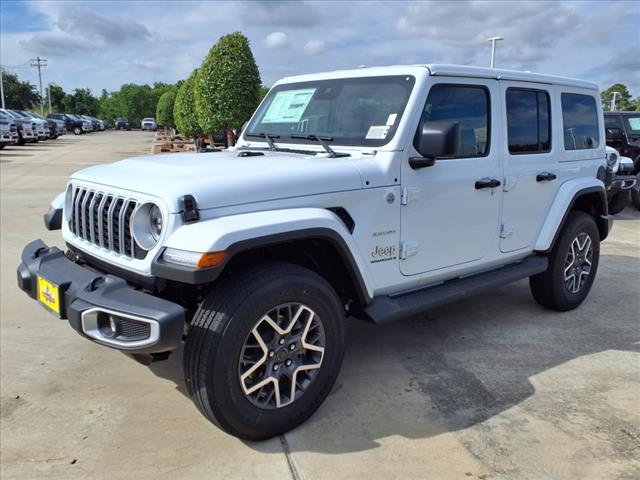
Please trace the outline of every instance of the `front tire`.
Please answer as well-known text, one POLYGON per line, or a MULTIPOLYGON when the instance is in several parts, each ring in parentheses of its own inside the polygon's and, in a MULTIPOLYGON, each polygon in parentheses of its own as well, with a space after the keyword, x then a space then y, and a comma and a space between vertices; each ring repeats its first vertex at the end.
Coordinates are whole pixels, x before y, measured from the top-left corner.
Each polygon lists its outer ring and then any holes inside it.
POLYGON ((608 203, 608 211, 610 215, 615 215, 623 211, 627 204, 629 200, 629 190, 621 190, 612 196, 608 203))
POLYGON ((80 135, 82 134, 82 130, 81 127, 74 127, 73 131, 75 135, 80 135))
POLYGON ((592 216, 580 211, 571 211, 565 224, 549 256, 549 266, 546 271, 530 277, 530 288, 535 301, 547 308, 562 311, 567 311, 575 308, 583 302, 590 290, 596 275, 599 261, 600 239, 598 228, 592 216))
POLYGON ((230 434, 248 440, 266 439, 286 432, 301 424, 314 413, 328 395, 337 377, 344 355, 344 310, 335 292, 325 280, 313 272, 299 266, 281 263, 271 263, 234 275, 215 287, 201 304, 189 327, 184 354, 184 372, 188 391, 199 410, 212 422, 230 434))

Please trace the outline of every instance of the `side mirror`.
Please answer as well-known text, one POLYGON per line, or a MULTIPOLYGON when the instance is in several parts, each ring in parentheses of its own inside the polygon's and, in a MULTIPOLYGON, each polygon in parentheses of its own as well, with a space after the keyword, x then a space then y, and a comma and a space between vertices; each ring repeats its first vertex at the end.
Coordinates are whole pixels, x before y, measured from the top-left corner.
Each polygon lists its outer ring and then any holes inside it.
POLYGON ((613 140, 617 140, 621 138, 622 138, 622 130, 619 128, 614 128, 606 128, 606 138, 613 140))
POLYGON ((415 169, 427 167, 433 165, 438 157, 452 156, 457 154, 459 145, 460 131, 459 125, 456 121, 443 120, 439 121, 429 121, 423 123, 417 133, 417 137, 414 143, 415 148, 422 156, 422 158, 413 158, 409 160, 410 166, 415 169))

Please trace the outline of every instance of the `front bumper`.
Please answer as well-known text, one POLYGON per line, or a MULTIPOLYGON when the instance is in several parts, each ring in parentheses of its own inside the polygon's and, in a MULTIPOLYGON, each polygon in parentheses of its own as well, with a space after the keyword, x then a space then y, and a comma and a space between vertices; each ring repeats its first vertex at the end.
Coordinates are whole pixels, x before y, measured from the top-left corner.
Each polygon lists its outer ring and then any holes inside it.
POLYGON ((59 287, 60 318, 67 319, 71 327, 81 335, 94 342, 131 353, 156 353, 170 351, 181 343, 186 323, 186 311, 182 306, 145 293, 130 286, 124 279, 88 268, 70 260, 56 247, 49 247, 39 239, 27 244, 22 253, 22 261, 17 270, 18 286, 36 301, 38 297, 38 277, 43 278, 59 287))
POLYGON ((614 175, 609 189, 610 192, 617 192, 621 190, 625 190, 633 188, 635 185, 637 180, 636 176, 632 175, 614 175))

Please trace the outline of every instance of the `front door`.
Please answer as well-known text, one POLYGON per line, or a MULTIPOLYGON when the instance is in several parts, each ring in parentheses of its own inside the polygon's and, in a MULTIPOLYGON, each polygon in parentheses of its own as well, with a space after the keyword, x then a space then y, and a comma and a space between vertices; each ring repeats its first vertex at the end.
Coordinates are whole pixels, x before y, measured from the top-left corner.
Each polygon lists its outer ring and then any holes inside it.
POLYGON ((500 112, 498 98, 499 93, 497 81, 488 79, 462 79, 454 77, 433 77, 420 122, 445 120, 457 122, 459 127, 458 154, 437 160, 433 166, 414 170, 409 164, 409 157, 419 156, 414 146, 409 147, 402 166, 403 203, 401 217, 401 272, 405 275, 413 275, 467 264, 481 259, 489 254, 496 255, 499 229, 499 214, 501 191, 500 130, 491 126, 499 124, 500 112))

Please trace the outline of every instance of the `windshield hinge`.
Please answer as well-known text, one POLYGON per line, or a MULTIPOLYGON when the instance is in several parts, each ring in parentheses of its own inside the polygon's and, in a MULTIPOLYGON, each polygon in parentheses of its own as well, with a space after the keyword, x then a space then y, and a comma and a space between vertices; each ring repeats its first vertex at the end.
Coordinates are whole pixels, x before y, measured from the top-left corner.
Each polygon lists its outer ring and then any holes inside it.
POLYGON ((418 251, 418 245, 417 241, 402 241, 400 247, 400 254, 399 256, 401 260, 405 260, 413 256, 417 255, 418 251))

